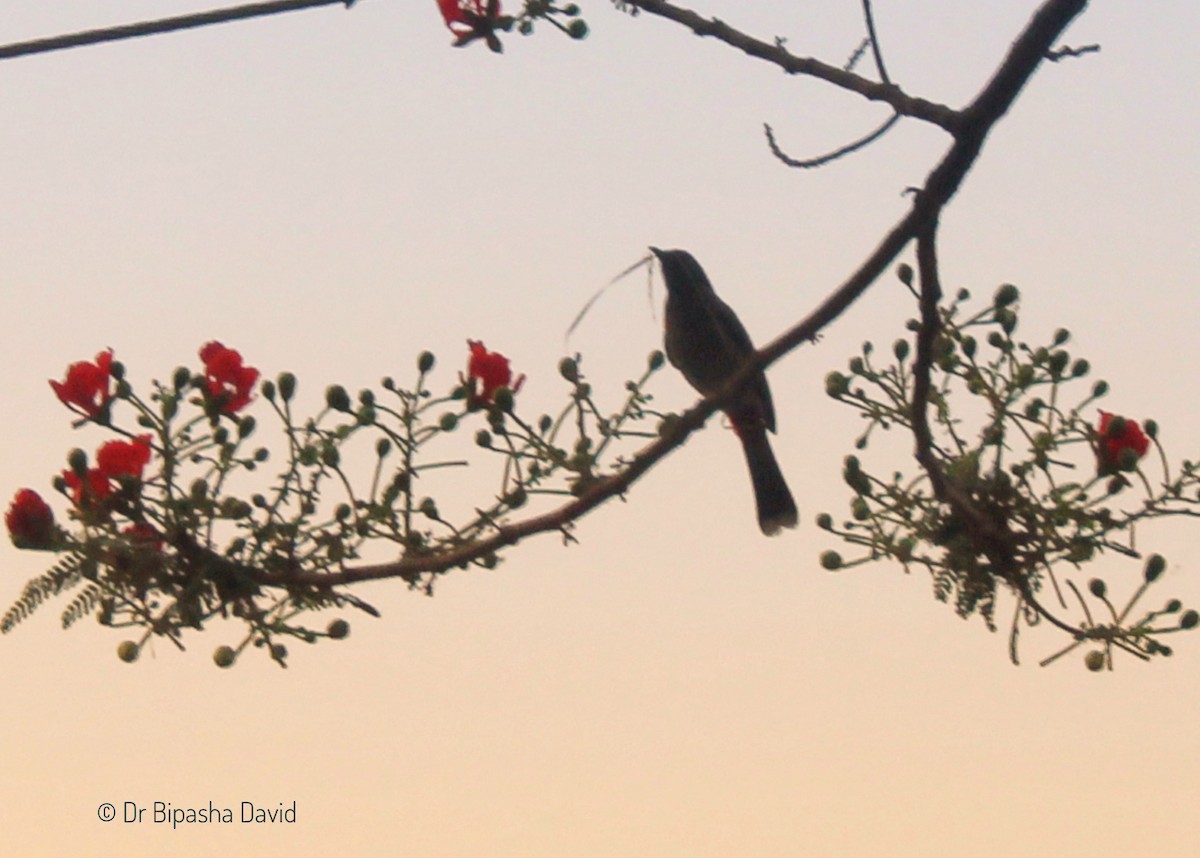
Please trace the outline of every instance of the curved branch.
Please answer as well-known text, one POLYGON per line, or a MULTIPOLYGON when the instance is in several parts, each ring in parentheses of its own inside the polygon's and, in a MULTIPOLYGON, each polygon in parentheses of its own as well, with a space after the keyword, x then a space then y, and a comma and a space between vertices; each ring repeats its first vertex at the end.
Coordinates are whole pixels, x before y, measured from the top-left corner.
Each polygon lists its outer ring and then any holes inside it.
POLYGON ((674 21, 690 29, 699 36, 710 36, 744 52, 749 56, 775 64, 790 74, 802 74, 820 79, 874 101, 886 103, 897 113, 931 123, 954 134, 961 120, 960 112, 944 105, 908 95, 891 82, 876 82, 840 68, 812 58, 793 55, 779 43, 769 43, 752 37, 716 19, 707 19, 696 13, 662 0, 630 0, 630 4, 648 13, 674 21))
MULTIPOLYGON (((701 401, 666 426, 658 439, 641 450, 626 469, 595 484, 556 510, 499 528, 495 535, 439 554, 420 556, 410 555, 391 563, 353 567, 330 573, 257 573, 254 582, 268 586, 285 586, 289 584, 332 586, 360 581, 398 577, 414 580, 418 575, 470 564, 535 534, 550 531, 565 532, 575 519, 624 491, 704 423, 708 417, 734 397, 751 374, 770 365, 817 334, 840 315, 869 288, 910 241, 935 225, 940 211, 954 195, 978 157, 988 133, 1007 112, 1061 33, 1087 7, 1087 0, 1046 0, 1030 21, 990 81, 964 111, 952 146, 927 178, 924 188, 916 195, 911 210, 886 235, 854 273, 805 318, 759 350, 755 359, 734 375, 721 391, 701 401)), ((666 5, 639 0, 638 6, 666 5)))
POLYGON ((819 167, 860 149, 880 138, 892 128, 901 117, 899 113, 894 114, 879 127, 867 135, 836 150, 811 159, 801 160, 795 159, 789 156, 778 146, 773 130, 769 124, 764 124, 764 129, 770 149, 773 155, 789 167, 805 169, 819 167))

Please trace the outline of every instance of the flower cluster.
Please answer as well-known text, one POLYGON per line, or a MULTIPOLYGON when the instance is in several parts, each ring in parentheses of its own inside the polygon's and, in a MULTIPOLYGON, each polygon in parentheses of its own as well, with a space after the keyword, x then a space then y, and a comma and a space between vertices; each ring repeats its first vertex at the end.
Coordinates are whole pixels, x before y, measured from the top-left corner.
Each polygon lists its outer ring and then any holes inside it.
POLYGON ((141 639, 121 642, 118 657, 133 662, 151 638, 182 646, 183 635, 217 617, 240 621, 246 628, 241 643, 217 647, 213 661, 228 667, 249 647, 260 648, 282 666, 287 664, 287 642, 346 638, 350 626, 340 617, 319 628, 302 619, 310 612, 342 607, 377 613, 347 589, 365 547, 386 543, 390 554, 401 557, 389 574, 428 594, 437 576, 457 567, 495 567, 505 521, 536 494, 568 497, 603 477, 602 467, 619 468, 618 440, 650 434, 628 430, 629 424, 656 416, 645 408, 644 382, 664 363, 659 355, 640 380, 627 382, 624 406, 603 418, 574 358, 559 367, 571 391, 561 415, 525 422, 514 399, 524 383, 505 355, 469 339, 464 369, 441 396, 428 387, 436 361, 429 351, 419 355, 415 385, 407 387, 385 377, 381 391, 362 390, 356 400, 340 384, 327 387, 323 411, 306 419, 294 414, 297 380, 288 372, 267 380, 234 349, 212 340, 199 349, 200 369, 181 367, 145 397, 137 395, 111 350, 70 367, 54 393, 87 425, 112 434, 91 455, 75 449, 53 483, 67 504, 67 523, 59 525, 50 504, 31 488, 16 492, 5 518, 11 540, 20 548, 52 550, 62 557, 48 572, 30 581, 20 599, 0 619, 0 631, 7 631, 52 596, 77 589, 63 614, 64 626, 90 615, 106 626, 141 629, 141 639), (474 435, 476 455, 499 465, 499 484, 461 520, 451 524, 431 495, 445 469, 469 464, 440 450, 459 426, 469 420, 481 423, 474 435), (241 488, 272 456, 266 447, 251 448, 259 424, 252 407, 273 412, 285 454, 277 475, 254 490, 241 488), (374 451, 374 463, 365 486, 355 479, 345 461, 361 462, 374 451), (342 455, 365 436, 371 443, 342 455))
POLYGON ((584 39, 588 33, 588 25, 579 17, 580 7, 573 2, 559 7, 549 0, 527 0, 521 13, 516 16, 504 14, 500 0, 437 0, 438 8, 446 25, 455 36, 454 46, 462 47, 480 39, 495 53, 501 53, 503 49, 498 33, 511 31, 514 27, 525 36, 533 32, 535 20, 543 20, 573 39, 584 39), (560 23, 559 18, 567 19, 567 23, 560 23))
MULTIPOLYGON (((1200 515, 1200 464, 1184 461, 1179 473, 1171 473, 1162 454, 1163 473, 1156 485, 1141 465, 1151 446, 1158 446, 1159 425, 1100 410, 1098 421, 1089 420, 1095 400, 1108 394, 1108 383, 1099 380, 1074 404, 1069 390, 1090 372, 1090 364, 1067 353, 1068 331, 1058 330, 1050 345, 1037 347, 1016 340, 1018 291, 1013 286, 998 288, 991 304, 967 316, 965 290, 939 312, 931 349, 918 361, 908 339, 895 341, 891 365, 877 366, 870 342, 849 364, 849 372, 832 371, 826 378, 826 393, 857 410, 868 425, 855 446, 865 450, 873 431, 901 427, 911 431, 916 441, 917 475, 874 476, 857 454, 846 457, 843 475, 853 492, 851 519, 838 526, 830 514, 818 516, 818 525, 864 552, 849 562, 833 549, 822 554, 822 566, 833 571, 885 557, 930 571, 936 598, 953 604, 960 616, 979 615, 994 629, 999 591, 1009 591, 1018 601, 1011 634, 1013 660, 1020 625, 1054 626, 1073 638, 1067 651, 1092 640, 1104 646, 1088 655, 1088 667, 1110 665, 1114 648, 1144 658, 1171 653, 1159 639, 1165 633, 1195 626, 1197 613, 1184 611, 1175 627, 1160 622, 1182 606, 1135 617, 1133 607, 1162 572, 1161 557, 1146 566, 1144 577, 1123 608, 1110 603, 1106 583, 1094 578, 1085 589, 1113 621, 1098 622, 1070 574, 1106 554, 1139 559, 1132 535, 1136 523, 1168 515, 1200 515), (927 403, 920 428, 913 403, 918 379, 924 379, 927 403), (965 395, 976 403, 950 409, 952 399, 965 395), (1136 487, 1145 495, 1135 504, 1122 501, 1136 487), (983 416, 974 430, 962 414, 983 416), (1064 614, 1077 606, 1084 614, 1075 620, 1064 614)), ((912 321, 909 329, 922 332, 927 322, 912 321)))

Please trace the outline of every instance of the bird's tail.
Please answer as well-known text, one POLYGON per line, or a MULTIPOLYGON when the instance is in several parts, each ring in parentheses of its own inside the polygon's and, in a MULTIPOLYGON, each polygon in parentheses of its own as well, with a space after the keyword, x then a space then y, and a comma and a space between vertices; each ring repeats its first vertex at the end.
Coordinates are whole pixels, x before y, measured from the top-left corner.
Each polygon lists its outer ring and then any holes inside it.
POLYGON ((737 427, 749 469, 756 502, 759 526, 766 536, 775 536, 782 528, 795 528, 798 523, 798 515, 794 500, 779 467, 768 438, 765 426, 759 423, 737 427))

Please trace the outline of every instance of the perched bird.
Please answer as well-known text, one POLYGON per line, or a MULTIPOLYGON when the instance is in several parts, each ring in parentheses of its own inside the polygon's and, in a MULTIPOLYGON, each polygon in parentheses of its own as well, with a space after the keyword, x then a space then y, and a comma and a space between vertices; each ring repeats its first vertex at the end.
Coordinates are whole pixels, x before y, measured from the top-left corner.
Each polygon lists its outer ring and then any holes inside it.
MULTIPOLYGON (((755 355, 755 349, 746 330, 732 309, 717 296, 706 274, 694 257, 685 250, 662 250, 651 247, 651 251, 660 262, 667 291, 665 318, 665 349, 668 359, 704 397, 717 392, 755 355)), ((760 528, 768 536, 776 535, 782 528, 794 528, 799 521, 796 506, 773 453, 767 434, 775 431, 775 413, 765 374, 761 370, 753 374, 725 410, 742 444, 751 477, 760 528)))

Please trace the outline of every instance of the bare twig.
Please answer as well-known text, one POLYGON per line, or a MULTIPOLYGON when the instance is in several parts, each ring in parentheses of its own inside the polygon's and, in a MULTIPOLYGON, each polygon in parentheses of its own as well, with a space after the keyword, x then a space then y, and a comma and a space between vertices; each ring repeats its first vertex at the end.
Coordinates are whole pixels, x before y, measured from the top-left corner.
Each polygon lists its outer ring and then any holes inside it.
POLYGON ((831 162, 860 149, 880 138, 892 128, 902 116, 894 114, 876 129, 863 137, 829 153, 809 159, 795 159, 783 152, 776 140, 773 130, 769 124, 764 124, 764 129, 770 149, 773 155, 789 167, 806 169, 818 167, 831 162))

